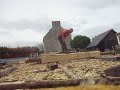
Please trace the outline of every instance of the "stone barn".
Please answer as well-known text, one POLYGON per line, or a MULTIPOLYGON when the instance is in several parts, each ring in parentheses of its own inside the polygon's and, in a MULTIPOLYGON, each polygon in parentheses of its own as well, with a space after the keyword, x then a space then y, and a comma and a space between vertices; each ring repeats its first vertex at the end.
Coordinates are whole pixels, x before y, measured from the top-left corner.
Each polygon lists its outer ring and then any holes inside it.
MULTIPOLYGON (((58 36, 61 30, 62 32, 63 28, 62 29, 60 21, 52 21, 52 27, 44 37, 43 40, 44 47, 44 51, 45 53, 54 52, 61 52, 62 50, 61 46, 58 40, 58 36)), ((70 35, 66 38, 66 42, 65 40, 68 50, 71 49, 70 44, 71 39, 71 35, 70 35)))
POLYGON ((110 50, 116 46, 117 45, 118 45, 116 33, 112 28, 111 30, 109 30, 101 34, 100 34, 94 38, 90 44, 86 47, 88 50, 96 50, 97 49, 101 51, 110 50))

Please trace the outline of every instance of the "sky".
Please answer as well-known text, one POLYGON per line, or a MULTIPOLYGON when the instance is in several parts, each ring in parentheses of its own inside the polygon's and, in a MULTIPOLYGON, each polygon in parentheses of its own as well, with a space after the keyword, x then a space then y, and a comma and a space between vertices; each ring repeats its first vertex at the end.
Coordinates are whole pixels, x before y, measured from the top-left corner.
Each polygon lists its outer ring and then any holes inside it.
POLYGON ((72 38, 76 35, 84 35, 89 37, 92 38, 99 34, 104 32, 110 29, 114 29, 116 32, 120 32, 120 0, 0 0, 0 46, 7 46, 11 47, 24 46, 33 46, 39 43, 42 43, 43 39, 43 38, 52 26, 51 27, 51 22, 54 21, 61 21, 61 25, 62 27, 67 29, 72 28, 75 30, 72 34, 72 38))

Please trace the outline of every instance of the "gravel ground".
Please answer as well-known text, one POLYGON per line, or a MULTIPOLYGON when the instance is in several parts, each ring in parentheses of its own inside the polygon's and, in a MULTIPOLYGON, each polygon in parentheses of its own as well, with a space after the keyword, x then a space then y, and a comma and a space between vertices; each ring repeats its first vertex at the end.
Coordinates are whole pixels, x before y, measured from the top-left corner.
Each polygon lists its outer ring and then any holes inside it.
POLYGON ((47 64, 36 64, 35 62, 33 63, 27 63, 29 64, 23 63, 18 63, 13 65, 17 67, 17 70, 13 71, 12 73, 7 76, 5 76, 1 78, 0 77, 0 82, 15 81, 21 81, 38 80, 54 80, 58 79, 60 80, 67 79, 71 79, 70 76, 67 75, 62 68, 62 66, 64 66, 68 68, 68 70, 69 70, 79 78, 81 79, 84 78, 96 78, 100 77, 100 74, 103 73, 104 70, 108 68, 120 65, 120 62, 118 61, 108 61, 97 59, 84 59, 80 60, 69 61, 59 62, 58 65, 58 69, 52 70, 52 71, 47 68, 47 64))

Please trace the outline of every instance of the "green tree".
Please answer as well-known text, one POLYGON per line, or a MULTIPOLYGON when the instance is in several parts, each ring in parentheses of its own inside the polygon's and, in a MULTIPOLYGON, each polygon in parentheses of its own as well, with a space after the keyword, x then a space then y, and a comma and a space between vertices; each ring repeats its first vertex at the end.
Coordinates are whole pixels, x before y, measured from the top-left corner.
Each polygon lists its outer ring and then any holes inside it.
POLYGON ((84 49, 90 42, 90 38, 86 36, 84 36, 78 35, 74 37, 70 44, 71 44, 71 47, 75 49, 84 49))

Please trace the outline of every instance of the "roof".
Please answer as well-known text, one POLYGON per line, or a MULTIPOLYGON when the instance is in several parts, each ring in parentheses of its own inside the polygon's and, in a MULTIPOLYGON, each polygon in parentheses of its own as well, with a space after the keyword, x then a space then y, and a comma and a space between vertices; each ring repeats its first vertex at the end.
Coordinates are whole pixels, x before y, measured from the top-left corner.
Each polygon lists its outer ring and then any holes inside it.
POLYGON ((93 39, 93 40, 86 48, 94 47, 98 45, 111 31, 115 33, 117 33, 112 29, 110 30, 109 30, 101 34, 100 34, 93 39))

